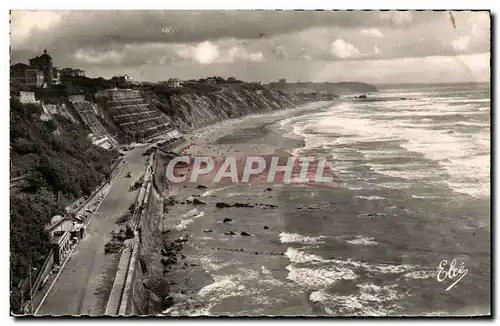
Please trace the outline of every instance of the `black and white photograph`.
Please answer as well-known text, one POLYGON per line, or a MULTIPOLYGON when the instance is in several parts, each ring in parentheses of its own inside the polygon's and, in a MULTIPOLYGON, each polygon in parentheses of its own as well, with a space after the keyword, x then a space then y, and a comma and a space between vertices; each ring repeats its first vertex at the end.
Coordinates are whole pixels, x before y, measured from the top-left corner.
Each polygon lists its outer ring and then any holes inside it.
POLYGON ((267 317, 492 317, 492 313, 491 98, 492 11, 484 10, 280 10, 10 10, 9 227, 10 317, 44 316, 267 317))

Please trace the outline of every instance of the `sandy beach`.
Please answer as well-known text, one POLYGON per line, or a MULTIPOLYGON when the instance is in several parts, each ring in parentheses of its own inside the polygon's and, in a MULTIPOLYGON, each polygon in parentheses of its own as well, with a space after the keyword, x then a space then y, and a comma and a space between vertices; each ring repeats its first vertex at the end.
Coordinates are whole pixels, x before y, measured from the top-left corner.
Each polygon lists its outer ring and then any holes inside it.
MULTIPOLYGON (((167 278, 171 280, 172 290, 176 305, 165 313, 173 315, 226 314, 252 315, 256 313, 271 314, 275 313, 296 314, 306 313, 309 309, 299 310, 307 298, 303 293, 296 293, 295 299, 290 296, 289 290, 270 287, 275 278, 285 281, 287 272, 285 268, 289 263, 285 255, 287 247, 277 242, 285 224, 279 189, 284 185, 248 184, 216 184, 200 178, 198 182, 172 186, 167 196, 175 195, 178 203, 170 207, 164 218, 164 229, 169 229, 168 236, 172 239, 185 237, 189 239, 184 246, 179 263, 168 270, 167 278), (233 282, 243 270, 244 276, 260 284, 261 289, 256 288, 247 293, 247 287, 233 282), (215 208, 217 202, 248 204, 256 207, 215 208), (192 196, 202 201, 207 205, 185 204, 192 196), (242 310, 241 305, 249 305, 249 310, 242 310), (297 301, 295 306, 290 306, 290 299, 297 301), (275 301, 276 306, 269 304, 268 299, 275 301), (239 300, 235 301, 233 295, 238 295, 239 300), (266 311, 265 307, 273 307, 266 311)), ((285 150, 303 146, 303 140, 284 138, 278 133, 273 132, 277 123, 295 112, 280 112, 273 115, 254 116, 225 122, 198 130, 186 137, 186 144, 172 150, 185 155, 222 157, 233 157, 273 155, 287 158, 291 153, 285 150)), ((295 110, 301 112, 314 108, 317 104, 295 110)))
MULTIPOLYGON (((400 179, 376 174, 360 159, 339 161, 337 165, 355 164, 350 173, 338 171, 347 183, 325 188, 277 184, 215 183, 202 179, 171 186, 162 196, 170 199, 163 220, 164 235, 167 242, 182 239, 183 245, 175 263, 165 266, 165 276, 171 284, 171 295, 174 305, 163 312, 167 315, 234 315, 245 316, 268 315, 397 315, 402 311, 418 314, 447 313, 467 313, 471 303, 480 313, 484 307, 465 295, 476 283, 475 296, 489 286, 484 281, 485 275, 469 275, 452 298, 444 296, 436 278, 438 262, 447 257, 476 257, 467 261, 469 268, 477 268, 487 262, 488 229, 476 224, 474 231, 482 241, 481 248, 457 246, 457 239, 471 234, 470 228, 464 228, 456 216, 488 214, 481 201, 468 202, 451 194, 445 199, 443 190, 436 190, 436 196, 426 188, 429 199, 423 200, 402 190, 400 179), (448 229, 442 227, 443 221, 453 221, 453 237, 448 229), (381 187, 377 184, 396 184, 398 187, 381 187), (217 203, 239 206, 220 208, 217 203)), ((171 150, 188 155, 213 157, 272 155, 287 157, 312 146, 283 126, 283 122, 301 115, 318 114, 338 103, 315 103, 298 109, 228 121, 201 129, 188 136, 183 146, 171 150)), ((324 155, 322 146, 309 149, 313 154, 324 155)), ((373 144, 371 149, 383 151, 382 144, 373 144)), ((350 148, 339 146, 345 152, 350 148)))

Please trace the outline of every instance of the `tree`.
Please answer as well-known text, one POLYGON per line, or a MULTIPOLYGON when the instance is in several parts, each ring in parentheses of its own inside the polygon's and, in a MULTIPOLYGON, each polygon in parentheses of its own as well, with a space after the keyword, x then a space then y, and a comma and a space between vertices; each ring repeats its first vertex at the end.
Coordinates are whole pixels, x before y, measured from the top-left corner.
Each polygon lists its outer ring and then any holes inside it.
POLYGON ((50 131, 48 132, 52 132, 56 130, 57 128, 57 123, 55 121, 51 119, 45 122, 46 128, 50 131))
POLYGON ((35 170, 30 172, 29 173, 26 178, 26 180, 27 186, 22 190, 29 192, 36 192, 40 189, 44 188, 46 189, 48 185, 43 175, 40 171, 35 170))
MULTIPOLYGON (((14 284, 26 276, 29 265, 37 266, 47 254, 50 248, 49 238, 44 229, 53 215, 63 213, 63 207, 56 200, 56 195, 61 191, 67 200, 71 201, 83 195, 89 195, 109 173, 111 164, 119 156, 116 150, 108 151, 91 143, 84 128, 69 121, 64 117, 55 115, 53 119, 45 122, 39 119, 39 115, 33 115, 33 110, 40 110, 40 107, 30 107, 21 103, 15 97, 10 100, 10 144, 11 176, 24 176, 23 187, 19 192, 12 193, 10 199, 10 225, 11 239, 10 243, 12 279, 14 284), (53 135, 56 129, 61 131, 60 135, 53 135)), ((13 305, 17 300, 13 299, 13 305)))

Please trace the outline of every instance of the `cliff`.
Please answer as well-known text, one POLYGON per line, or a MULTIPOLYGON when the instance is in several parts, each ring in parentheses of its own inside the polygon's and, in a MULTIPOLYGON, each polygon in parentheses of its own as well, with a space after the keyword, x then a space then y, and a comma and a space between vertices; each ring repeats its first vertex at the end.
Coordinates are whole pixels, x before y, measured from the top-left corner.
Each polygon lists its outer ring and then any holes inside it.
POLYGON ((339 95, 352 94, 366 93, 379 92, 374 86, 365 83, 355 82, 324 83, 299 82, 297 83, 269 83, 267 86, 268 88, 276 90, 280 90, 286 93, 327 93, 339 95))
POLYGON ((251 114, 264 113, 295 106, 303 104, 305 100, 292 94, 285 94, 277 90, 272 90, 258 85, 248 84, 234 86, 221 86, 208 90, 203 91, 199 90, 174 90, 166 88, 157 87, 142 93, 151 99, 151 105, 167 115, 173 125, 182 131, 187 131, 194 128, 198 128, 218 122, 223 120, 245 116, 251 114))
POLYGON ((48 119, 54 114, 49 104, 57 104, 64 107, 65 111, 56 113, 74 121, 76 120, 97 137, 103 135, 112 136, 122 143, 140 141, 151 138, 175 129, 185 132, 219 122, 223 120, 294 107, 309 102, 338 99, 340 95, 376 92, 376 88, 371 85, 355 82, 333 83, 271 83, 267 85, 261 85, 257 83, 229 82, 221 78, 215 78, 216 83, 208 84, 206 80, 186 84, 178 88, 170 88, 163 85, 117 85, 103 79, 91 79, 79 76, 77 83, 68 82, 53 89, 34 89, 37 100, 44 103, 45 112, 43 118, 48 119), (105 99, 96 95, 109 91, 109 96, 105 99))

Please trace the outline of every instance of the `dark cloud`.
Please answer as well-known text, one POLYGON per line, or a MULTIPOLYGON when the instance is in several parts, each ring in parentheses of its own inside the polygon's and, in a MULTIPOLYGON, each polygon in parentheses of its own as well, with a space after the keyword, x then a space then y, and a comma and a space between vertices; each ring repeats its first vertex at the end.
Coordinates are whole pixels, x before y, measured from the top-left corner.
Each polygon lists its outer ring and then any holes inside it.
MULTIPOLYGON (((25 61, 47 49, 52 56, 57 66, 77 67, 89 70, 104 69, 108 71, 118 71, 148 65, 159 67, 185 63, 202 67, 206 72, 214 70, 206 65, 221 67, 231 64, 236 67, 258 66, 265 70, 280 74, 269 64, 284 61, 318 62, 384 60, 395 58, 436 56, 449 56, 489 52, 489 13, 455 12, 453 25, 447 12, 360 12, 226 11, 158 11, 69 11, 41 12, 39 16, 30 16, 23 12, 13 12, 12 17, 12 62, 25 61)), ((249 76, 249 69, 234 68, 249 76)), ((296 76, 304 78, 306 71, 296 76)))
POLYGON ((168 43, 190 43, 223 38, 232 38, 255 39, 260 38, 263 33, 266 37, 278 34, 289 33, 313 27, 330 26, 336 26, 349 28, 370 27, 376 27, 407 28, 435 18, 439 13, 428 12, 415 14, 404 12, 327 12, 261 11, 158 11, 70 11, 61 13, 61 21, 47 30, 34 30, 30 39, 50 43, 64 44, 68 47, 83 47, 113 44, 168 43), (167 33, 163 32, 165 27, 169 27, 172 32, 167 33))

